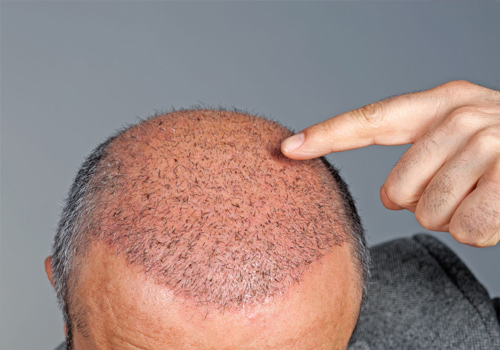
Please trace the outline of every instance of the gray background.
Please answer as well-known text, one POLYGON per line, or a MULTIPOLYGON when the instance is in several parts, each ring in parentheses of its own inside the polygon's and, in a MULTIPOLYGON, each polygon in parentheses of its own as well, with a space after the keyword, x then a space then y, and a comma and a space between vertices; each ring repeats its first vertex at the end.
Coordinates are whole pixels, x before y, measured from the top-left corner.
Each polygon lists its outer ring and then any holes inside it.
MULTIPOLYGON (((339 3, 141 2, 3 2, 1 9, 1 276, 0 349, 51 349, 63 339, 61 316, 43 268, 43 260, 49 253, 62 202, 78 167, 93 147, 120 126, 171 106, 179 108, 201 103, 211 106, 232 106, 271 117, 297 130, 340 113, 392 95, 430 88, 450 80, 465 79, 497 90, 500 85, 500 3, 339 3)), ((378 191, 386 176, 408 146, 395 147, 374 147, 328 156, 341 170, 355 195, 371 244, 424 231, 409 212, 388 212, 379 202, 378 191)), ((500 295, 500 247, 477 249, 458 244, 445 233, 433 233, 455 249, 493 296, 500 295)))

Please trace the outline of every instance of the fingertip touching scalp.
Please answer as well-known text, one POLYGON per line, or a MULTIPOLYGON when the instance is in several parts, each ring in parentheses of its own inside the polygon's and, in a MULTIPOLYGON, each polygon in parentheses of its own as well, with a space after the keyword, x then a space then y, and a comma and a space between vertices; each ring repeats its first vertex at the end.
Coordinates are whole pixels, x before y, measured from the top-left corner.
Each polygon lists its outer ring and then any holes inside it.
POLYGON ((140 266, 146 274, 178 295, 199 304, 213 305, 219 308, 237 308, 250 303, 262 302, 284 292, 300 279, 308 265, 330 252, 335 246, 348 242, 354 246, 355 257, 359 262, 361 277, 367 273, 366 246, 358 215, 345 184, 324 159, 298 161, 285 158, 280 151, 281 141, 290 136, 291 131, 270 120, 235 111, 200 109, 190 109, 155 116, 126 129, 97 148, 82 167, 74 183, 60 222, 54 249, 54 272, 58 294, 66 313, 71 263, 93 242, 104 242, 131 264, 140 266))

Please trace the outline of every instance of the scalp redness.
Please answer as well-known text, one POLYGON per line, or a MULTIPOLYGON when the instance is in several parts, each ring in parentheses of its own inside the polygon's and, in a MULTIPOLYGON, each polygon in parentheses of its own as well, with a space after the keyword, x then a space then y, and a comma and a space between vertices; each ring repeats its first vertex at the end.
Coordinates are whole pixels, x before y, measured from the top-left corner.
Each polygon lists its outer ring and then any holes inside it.
POLYGON ((288 159, 280 153, 280 143, 292 133, 278 124, 264 119, 240 113, 217 110, 187 110, 154 117, 126 130, 109 145, 92 181, 94 206, 88 226, 93 237, 110 245, 130 263, 139 266, 158 283, 170 288, 175 295, 192 300, 198 304, 214 305, 221 308, 237 307, 254 302, 260 302, 282 293, 299 280, 307 266, 345 241, 345 218, 334 180, 322 160, 296 161, 288 159))

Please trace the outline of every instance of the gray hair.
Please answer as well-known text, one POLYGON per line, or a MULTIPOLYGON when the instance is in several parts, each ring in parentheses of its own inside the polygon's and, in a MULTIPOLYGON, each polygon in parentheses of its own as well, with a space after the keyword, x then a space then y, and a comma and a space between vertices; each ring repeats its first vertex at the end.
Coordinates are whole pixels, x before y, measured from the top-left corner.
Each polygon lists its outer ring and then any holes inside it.
POLYGON ((82 244, 81 235, 83 231, 82 223, 85 223, 85 217, 90 207, 86 201, 89 197, 89 184, 96 171, 101 160, 104 156, 107 146, 124 131, 121 131, 115 135, 108 138, 92 151, 79 169, 71 187, 63 208, 61 217, 58 224, 53 247, 52 260, 52 270, 53 280, 58 301, 60 307, 63 312, 63 316, 68 335, 67 340, 67 350, 71 349, 72 345, 72 339, 71 324, 69 315, 68 294, 70 279, 70 271, 75 260, 76 253, 80 244, 82 244))
MULTIPOLYGON (((97 194, 95 188, 91 184, 95 177, 102 162, 107 156, 110 146, 115 139, 134 126, 132 125, 120 131, 107 139, 96 148, 92 152, 84 162, 78 172, 71 187, 58 225, 53 248, 52 266, 53 270, 53 278, 59 304, 63 312, 64 320, 68 329, 67 346, 70 350, 72 346, 72 325, 69 311, 71 301, 69 295, 74 280, 72 279, 78 254, 85 249, 88 242, 85 236, 89 224, 88 219, 92 211, 95 207, 93 201, 97 194)), ((328 169, 338 188, 341 200, 341 205, 345 210, 347 234, 352 243, 354 259, 358 262, 363 280, 363 298, 366 293, 366 282, 369 277, 369 269, 370 259, 363 228, 352 197, 346 184, 340 176, 338 172, 323 156, 321 160, 328 169)))

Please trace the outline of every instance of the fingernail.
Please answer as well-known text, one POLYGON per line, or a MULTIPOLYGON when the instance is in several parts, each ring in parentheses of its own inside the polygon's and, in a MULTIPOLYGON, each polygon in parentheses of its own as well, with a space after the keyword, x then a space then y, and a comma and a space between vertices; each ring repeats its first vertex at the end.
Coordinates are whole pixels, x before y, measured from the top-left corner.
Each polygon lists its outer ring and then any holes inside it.
POLYGON ((300 133, 290 137, 283 141, 282 146, 282 150, 286 153, 291 153, 298 149, 303 143, 304 141, 304 133, 300 133))

